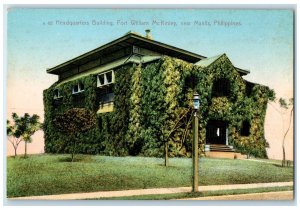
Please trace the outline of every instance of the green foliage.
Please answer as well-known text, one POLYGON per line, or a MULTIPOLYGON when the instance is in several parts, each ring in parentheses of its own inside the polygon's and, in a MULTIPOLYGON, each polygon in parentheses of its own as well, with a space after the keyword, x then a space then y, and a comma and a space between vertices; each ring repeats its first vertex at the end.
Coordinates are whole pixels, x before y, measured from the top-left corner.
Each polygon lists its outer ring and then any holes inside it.
POLYGON ((25 113, 23 117, 21 117, 18 125, 16 125, 20 128, 17 128, 21 131, 22 135, 21 135, 24 141, 30 143, 31 143, 32 139, 32 135, 41 128, 42 124, 39 122, 39 118, 40 118, 38 115, 34 114, 31 116, 27 113, 25 113))
POLYGON ((71 141, 73 146, 72 147, 72 163, 74 159, 74 155, 76 152, 76 146, 78 142, 79 138, 78 137, 79 134, 83 134, 90 129, 95 126, 96 122, 96 118, 94 114, 90 111, 84 108, 72 108, 61 114, 57 114, 53 121, 54 124, 60 132, 66 134, 65 139, 71 141))
POLYGON ((63 113, 59 114, 57 114, 53 121, 53 122, 59 131, 66 133, 68 135, 76 135, 77 133, 81 133, 85 132, 91 128, 96 125, 96 119, 93 113, 83 108, 72 108, 63 113))
POLYGON ((165 103, 164 99, 165 93, 165 87, 163 84, 163 74, 161 68, 162 61, 158 62, 149 64, 145 66, 142 72, 141 77, 142 82, 141 87, 142 93, 141 104, 141 117, 142 125, 141 136, 144 142, 142 149, 142 153, 146 156, 163 156, 163 148, 164 142, 162 130, 166 116, 165 109, 165 103))
POLYGON ((13 146, 15 150, 15 157, 17 154, 17 148, 21 141, 25 141, 25 158, 27 155, 27 143, 31 143, 32 141, 32 135, 41 128, 42 124, 39 121, 39 116, 35 114, 34 113, 31 117, 28 113, 23 114, 25 115, 20 117, 16 113, 12 113, 13 125, 8 119, 7 122, 7 134, 9 138, 9 140, 13 146))
POLYGON ((141 73, 142 69, 140 65, 133 69, 133 72, 131 82, 131 87, 132 93, 130 99, 130 116, 128 128, 127 138, 129 150, 129 154, 132 155, 136 155, 140 153, 142 144, 143 144, 140 131, 141 131, 141 100, 142 96, 141 83, 141 73))
MULTIPOLYGON (((116 155, 138 155, 162 157, 164 153, 164 146, 166 141, 170 157, 179 156, 190 156, 192 147, 191 119, 192 113, 192 102, 193 94, 196 90, 200 94, 199 125, 200 150, 203 156, 206 133, 206 127, 209 120, 221 120, 227 122, 229 134, 229 143, 234 146, 238 151, 260 157, 266 157, 265 149, 268 145, 264 136, 264 122, 268 100, 275 100, 275 93, 267 87, 245 81, 240 75, 225 54, 207 67, 200 67, 174 58, 164 57, 157 61, 141 65, 129 64, 115 69, 115 83, 113 89, 115 95, 113 112, 98 115, 98 125, 89 130, 85 136, 81 136, 83 142, 79 147, 80 153, 116 155), (228 96, 215 96, 212 91, 214 83, 218 80, 226 80, 228 84, 228 96), (243 121, 248 121, 250 125, 250 136, 241 136, 240 132, 243 121)), ((44 92, 45 116, 45 130, 46 152, 65 152, 69 151, 69 146, 55 128, 53 122, 55 114, 63 112, 73 107, 85 107, 96 114, 98 107, 97 98, 96 75, 91 75, 58 86, 62 91, 61 105, 55 105, 52 99, 57 83, 44 92), (83 83, 86 89, 82 94, 82 103, 75 103, 71 91, 72 85, 79 82, 83 83)))
POLYGON ((280 107, 285 108, 283 109, 288 109, 288 105, 285 99, 281 98, 279 100, 280 107))
MULTIPOLYGON (((97 111, 96 96, 96 78, 93 74, 75 81, 71 81, 67 83, 61 84, 57 87, 57 83, 55 83, 48 89, 44 91, 44 103, 45 115, 44 126, 45 148, 45 152, 56 153, 70 153, 71 151, 72 145, 70 141, 66 141, 64 133, 59 132, 57 128, 53 122, 57 114, 63 113, 72 108, 81 108, 83 107, 94 113, 97 111), (77 94, 72 96, 72 86, 79 82, 85 86, 85 91, 77 94), (61 90, 62 98, 54 100, 54 90, 57 88, 61 90)), ((83 135, 79 135, 78 138, 77 152, 80 153, 97 154, 103 151, 103 143, 99 140, 100 132, 98 125, 93 127, 93 128, 89 130, 83 135)))
POLYGON ((107 139, 109 146, 109 150, 106 149, 106 151, 111 153, 114 155, 119 155, 121 156, 128 155, 128 142, 127 133, 129 124, 130 116, 130 99, 132 91, 131 88, 131 81, 133 69, 135 69, 135 65, 131 66, 124 66, 118 69, 115 74, 115 79, 114 92, 115 96, 114 101, 114 110, 111 114, 111 119, 109 119, 107 123, 109 124, 108 130, 106 135, 111 137, 107 139))
POLYGON ((17 156, 17 149, 22 140, 21 136, 21 132, 20 131, 17 127, 16 124, 16 119, 17 121, 19 117, 16 118, 17 115, 14 112, 12 115, 14 122, 14 124, 10 124, 12 123, 8 120, 7 121, 7 133, 8 141, 10 142, 14 149, 15 157, 17 156))

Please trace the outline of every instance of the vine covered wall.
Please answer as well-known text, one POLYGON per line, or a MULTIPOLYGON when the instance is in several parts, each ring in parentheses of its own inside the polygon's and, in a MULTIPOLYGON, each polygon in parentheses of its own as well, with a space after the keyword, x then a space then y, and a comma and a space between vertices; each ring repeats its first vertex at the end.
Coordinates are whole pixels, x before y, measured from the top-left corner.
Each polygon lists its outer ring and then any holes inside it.
MULTIPOLYGON (((200 94, 199 127, 200 149, 203 155, 206 136, 206 127, 209 120, 222 120, 228 123, 228 136, 229 144, 234 146, 238 151, 260 157, 266 157, 265 149, 268 145, 264 135, 264 122, 268 100, 274 100, 274 92, 267 87, 245 81, 240 75, 225 54, 206 67, 191 64, 171 57, 163 57, 159 60, 144 64, 128 64, 115 70, 115 82, 113 86, 114 98, 114 107, 113 112, 100 114, 97 115, 98 125, 80 137, 78 148, 78 153, 114 155, 137 155, 163 157, 164 147, 167 143, 170 157, 179 156, 190 156, 192 148, 191 124, 192 108, 192 98, 195 90, 200 94), (220 80, 226 80, 228 84, 228 96, 213 95, 214 84, 220 80), (241 135, 242 126, 246 120, 250 125, 248 136, 241 135)), ((44 91, 45 120, 44 124, 45 136, 45 151, 51 153, 68 153, 71 145, 64 141, 64 136, 58 132, 52 122, 57 113, 61 113, 72 107, 84 107, 96 113, 98 108, 97 96, 96 75, 90 75, 74 81, 62 84, 55 83, 48 89, 44 91), (80 82, 84 85, 85 91, 76 96, 72 95, 72 86, 80 82), (58 100, 53 100, 55 87, 60 89, 62 97, 58 100)))

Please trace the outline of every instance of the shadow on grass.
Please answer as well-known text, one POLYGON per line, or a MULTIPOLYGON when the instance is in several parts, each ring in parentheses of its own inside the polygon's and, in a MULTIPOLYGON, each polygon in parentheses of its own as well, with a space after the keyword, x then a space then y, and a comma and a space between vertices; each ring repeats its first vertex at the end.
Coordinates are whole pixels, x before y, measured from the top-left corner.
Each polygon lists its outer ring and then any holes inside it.
POLYGON ((180 167, 172 165, 165 166, 164 164, 157 164, 158 166, 168 168, 180 168, 180 167))
POLYGON ((275 163, 271 165, 281 168, 293 168, 293 165, 283 166, 281 164, 277 163, 278 164, 275 163))
MULTIPOLYGON (((95 162, 95 160, 93 160, 91 156, 79 155, 77 156, 75 156, 73 162, 81 162, 86 163, 95 162)), ((69 157, 63 157, 58 159, 59 162, 72 162, 72 160, 71 156, 69 157)))

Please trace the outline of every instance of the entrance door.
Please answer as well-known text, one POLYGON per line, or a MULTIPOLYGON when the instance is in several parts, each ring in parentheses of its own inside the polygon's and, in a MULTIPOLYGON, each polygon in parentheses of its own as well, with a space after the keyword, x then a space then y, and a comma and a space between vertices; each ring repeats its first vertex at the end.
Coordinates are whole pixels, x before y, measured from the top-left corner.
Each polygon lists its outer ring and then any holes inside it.
POLYGON ((226 145, 226 140, 227 136, 226 131, 226 122, 217 120, 210 120, 207 125, 206 132, 206 144, 222 144, 226 145))

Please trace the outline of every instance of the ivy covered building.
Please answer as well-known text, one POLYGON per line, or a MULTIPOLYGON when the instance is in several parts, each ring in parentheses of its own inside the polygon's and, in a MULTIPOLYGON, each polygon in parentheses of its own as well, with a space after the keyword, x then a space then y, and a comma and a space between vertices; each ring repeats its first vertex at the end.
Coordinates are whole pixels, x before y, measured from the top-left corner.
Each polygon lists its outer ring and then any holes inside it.
POLYGON ((265 147, 269 146, 264 136, 264 122, 268 100, 274 100, 274 92, 265 86, 249 82, 242 78, 250 72, 236 67, 225 54, 209 58, 153 40, 148 30, 145 37, 135 33, 131 32, 109 43, 52 68, 48 69, 47 73, 58 75, 58 81, 44 91, 45 130, 45 151, 49 153, 62 153, 69 152, 71 145, 65 140, 66 136, 58 132, 53 121, 56 115, 74 107, 82 107, 94 112, 98 121, 97 125, 86 133, 80 136, 80 142, 77 148, 79 153, 114 155, 127 155, 162 156, 167 150, 170 156, 190 156, 192 148, 191 124, 193 92, 197 92, 200 96, 199 123, 199 140, 202 154, 208 154, 214 150, 231 151, 236 151, 261 157, 266 157, 265 147))

